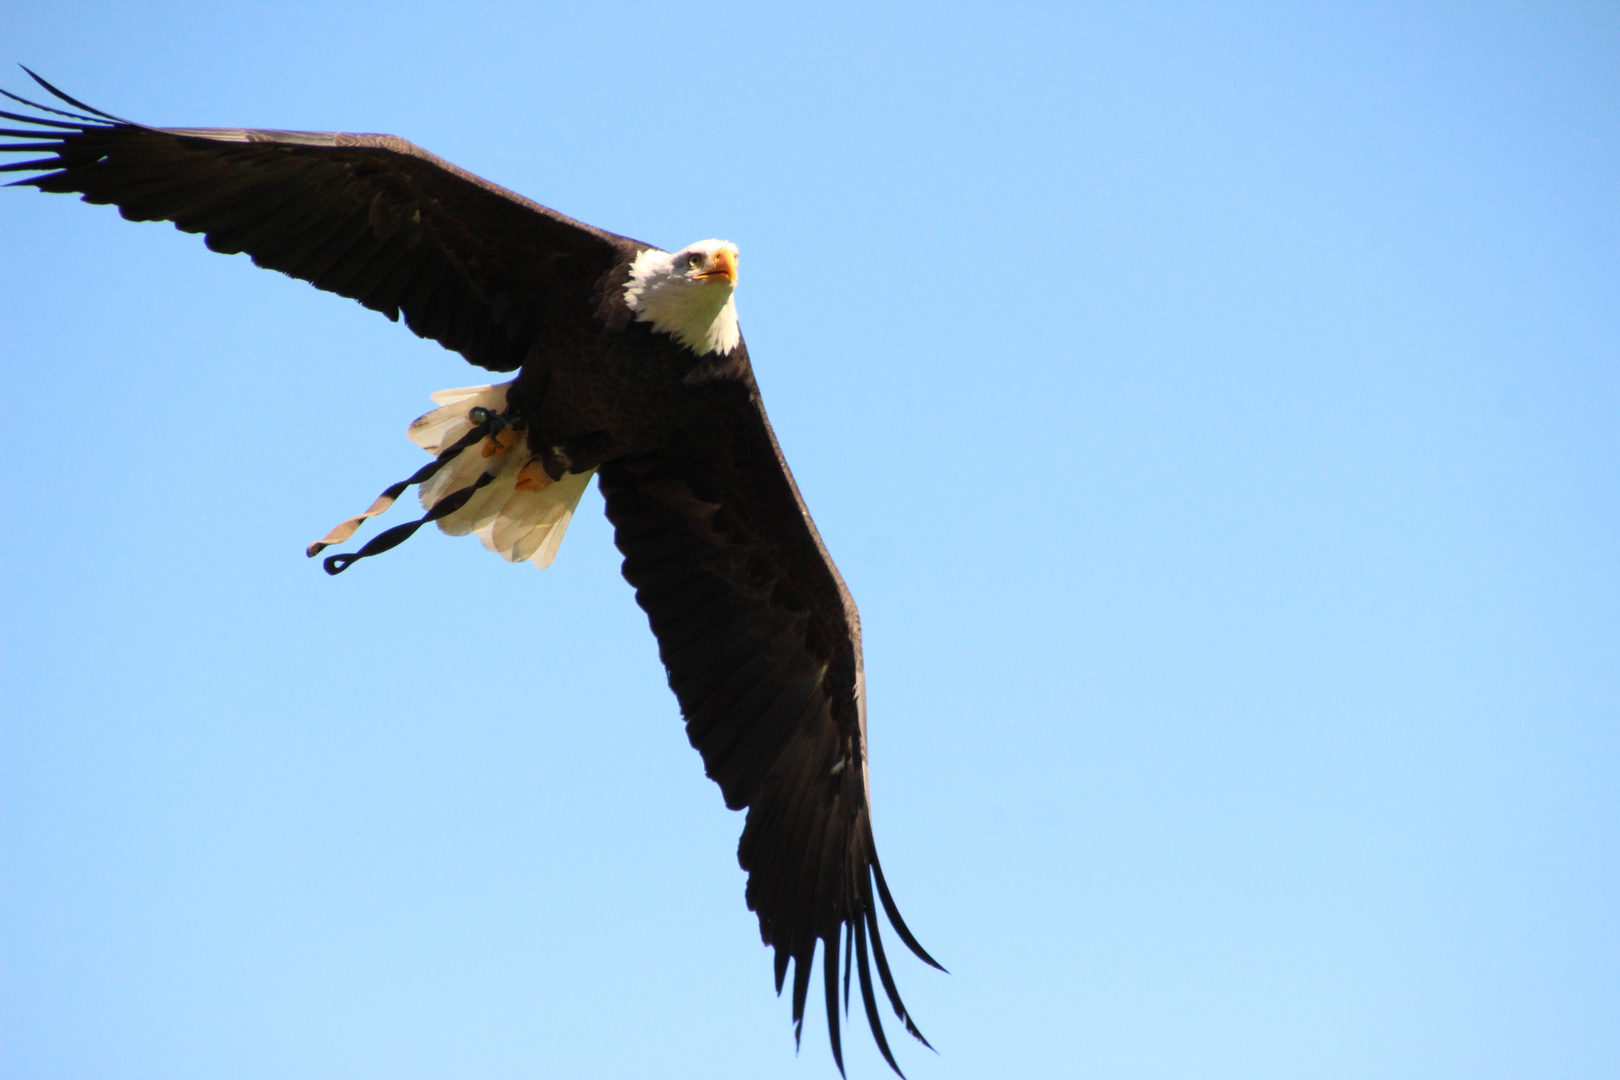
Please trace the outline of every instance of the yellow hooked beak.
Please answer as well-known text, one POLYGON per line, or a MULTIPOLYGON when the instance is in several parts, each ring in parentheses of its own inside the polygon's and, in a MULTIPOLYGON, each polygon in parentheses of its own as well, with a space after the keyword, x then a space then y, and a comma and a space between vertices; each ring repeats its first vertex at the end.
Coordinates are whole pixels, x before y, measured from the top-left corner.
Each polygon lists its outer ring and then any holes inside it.
POLYGON ((693 276, 706 281, 722 280, 729 285, 735 285, 737 278, 737 257, 734 248, 722 247, 714 254, 710 267, 693 276))

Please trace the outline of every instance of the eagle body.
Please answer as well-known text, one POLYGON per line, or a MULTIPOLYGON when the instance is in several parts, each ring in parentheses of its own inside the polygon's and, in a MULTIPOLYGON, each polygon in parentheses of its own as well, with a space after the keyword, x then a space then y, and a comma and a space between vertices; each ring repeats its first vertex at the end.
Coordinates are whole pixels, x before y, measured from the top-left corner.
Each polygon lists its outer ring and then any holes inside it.
POLYGON ((637 321, 624 297, 627 263, 604 275, 600 330, 534 347, 508 392, 508 404, 528 427, 530 448, 542 454, 560 450, 573 469, 595 468, 604 461, 653 452, 668 445, 681 429, 698 425, 727 399, 758 395, 745 343, 740 342, 728 355, 700 357, 645 321, 637 321))
POLYGON ((852 976, 878 1050, 898 1073, 881 1021, 877 986, 906 1031, 922 1039, 899 995, 882 940, 878 910, 914 955, 938 968, 900 918, 878 860, 871 822, 859 613, 810 517, 767 419, 736 316, 737 250, 726 241, 703 241, 673 253, 584 224, 456 167, 393 135, 153 127, 120 119, 81 103, 32 76, 70 110, 7 95, 35 111, 0 115, 22 127, 0 129, 0 152, 46 155, 1 166, 22 184, 116 206, 128 220, 172 222, 219 252, 237 254, 374 309, 490 372, 517 373, 506 383, 445 390, 406 433, 433 459, 308 549, 310 554, 343 543, 417 484, 425 515, 375 535, 359 551, 326 557, 330 574, 393 547, 429 521, 452 534, 472 533, 507 560, 549 565, 590 477, 596 475, 628 581, 646 614, 691 741, 729 808, 747 811, 737 854, 780 992, 792 972, 792 1016, 798 1040, 819 948, 830 1045, 842 1072, 839 984, 847 1014, 852 976))

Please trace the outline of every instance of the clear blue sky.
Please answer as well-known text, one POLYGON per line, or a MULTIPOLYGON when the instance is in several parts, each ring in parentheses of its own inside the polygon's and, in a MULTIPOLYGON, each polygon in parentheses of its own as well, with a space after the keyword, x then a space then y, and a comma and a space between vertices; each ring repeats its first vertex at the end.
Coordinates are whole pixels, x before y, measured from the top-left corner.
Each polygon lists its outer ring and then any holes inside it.
MULTIPOLYGON (((900 986, 940 1053, 899 1048, 913 1079, 1017 1077, 1447 1080, 1620 1074, 1620 425, 1620 9, 1600 4, 941 5, 85 4, 0 6, 3 51, 99 107, 150 123, 389 131, 578 218, 670 248, 717 235, 742 247, 741 321, 784 449, 865 618, 876 835, 901 908, 950 976, 899 958, 900 986)), ((690 748, 592 490, 552 570, 536 571, 433 533, 331 580, 301 549, 424 459, 403 435, 433 390, 486 380, 369 311, 109 210, 24 190, 0 192, 0 581, 5 609, 0 778, 0 1068, 10 1080, 307 1080, 834 1077, 816 1010, 798 1059, 733 855, 739 827, 690 748)), ((857 1029, 851 1076, 885 1073, 857 1029)))

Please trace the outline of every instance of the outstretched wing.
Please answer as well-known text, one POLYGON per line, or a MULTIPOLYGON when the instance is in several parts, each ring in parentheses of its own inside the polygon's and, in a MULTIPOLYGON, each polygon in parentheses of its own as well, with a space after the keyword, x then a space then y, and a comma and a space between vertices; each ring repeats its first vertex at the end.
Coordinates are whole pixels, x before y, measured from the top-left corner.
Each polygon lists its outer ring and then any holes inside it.
POLYGON ((396 136, 233 129, 160 129, 127 122, 84 105, 33 75, 47 91, 90 116, 7 96, 64 120, 0 111, 0 116, 30 127, 0 130, 0 152, 46 152, 52 156, 4 165, 0 171, 38 173, 17 182, 49 192, 80 193, 86 202, 116 205, 128 220, 170 220, 183 231, 205 234, 211 250, 249 254, 257 265, 281 271, 383 313, 484 368, 506 372, 520 367, 535 341, 575 336, 603 308, 607 272, 647 246, 581 223, 473 175, 396 136))
POLYGON ((852 960, 871 1030, 885 1059, 899 1072, 882 1030, 871 975, 872 966, 904 1027, 921 1040, 897 993, 879 934, 878 902, 902 939, 921 959, 937 967, 904 925, 888 892, 874 847, 867 780, 863 681, 858 614, 793 482, 751 380, 711 383, 702 406, 678 438, 655 454, 605 463, 599 481, 624 561, 623 571, 650 621, 692 742, 731 809, 749 808, 738 857, 749 876, 746 895, 766 944, 774 947, 777 990, 781 991, 790 962, 794 969, 792 1009, 798 1039, 818 941, 822 946, 829 1038, 842 1071, 837 999, 840 969, 847 1012, 852 960))

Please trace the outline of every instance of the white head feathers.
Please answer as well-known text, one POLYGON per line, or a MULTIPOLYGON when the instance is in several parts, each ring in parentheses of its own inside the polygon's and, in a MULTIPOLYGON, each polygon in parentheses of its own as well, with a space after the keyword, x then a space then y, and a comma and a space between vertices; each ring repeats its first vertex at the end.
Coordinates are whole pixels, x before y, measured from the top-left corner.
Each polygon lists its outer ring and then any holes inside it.
POLYGON ((741 338, 733 296, 737 276, 738 249, 730 242, 712 239, 695 243, 673 254, 651 249, 641 252, 632 265, 624 298, 638 321, 651 322, 654 329, 671 334, 679 343, 701 356, 711 353, 727 354, 737 346, 741 338))

